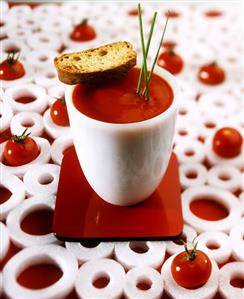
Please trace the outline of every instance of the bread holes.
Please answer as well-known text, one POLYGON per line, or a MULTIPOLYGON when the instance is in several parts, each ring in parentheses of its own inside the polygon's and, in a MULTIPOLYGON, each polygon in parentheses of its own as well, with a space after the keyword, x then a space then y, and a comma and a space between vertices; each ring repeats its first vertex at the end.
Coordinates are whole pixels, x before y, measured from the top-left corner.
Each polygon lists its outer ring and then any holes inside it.
POLYGON ((136 53, 133 48, 132 44, 125 42, 114 42, 114 43, 105 45, 100 47, 73 53, 67 53, 55 58, 55 66, 58 72, 58 77, 60 81, 66 84, 72 85, 78 83, 88 83, 94 81, 105 81, 113 76, 117 78, 122 76, 125 72, 132 68, 136 63, 136 53), (82 70, 80 67, 81 63, 77 63, 78 59, 75 57, 79 57, 82 62, 82 70), (119 59, 118 61, 114 61, 115 53, 118 55, 119 59), (61 57, 68 60, 65 62, 61 61, 61 57))
POLYGON ((100 56, 104 56, 107 55, 108 51, 107 53, 107 50, 100 50, 99 53, 100 56))
POLYGON ((74 56, 73 59, 76 61, 80 61, 82 59, 78 56, 74 56))

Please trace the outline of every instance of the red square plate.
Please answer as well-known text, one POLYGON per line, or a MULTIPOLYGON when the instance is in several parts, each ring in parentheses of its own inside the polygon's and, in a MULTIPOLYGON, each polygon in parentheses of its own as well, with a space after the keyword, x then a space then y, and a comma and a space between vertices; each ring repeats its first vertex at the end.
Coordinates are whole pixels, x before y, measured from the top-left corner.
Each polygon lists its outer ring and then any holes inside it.
POLYGON ((121 207, 110 204, 101 199, 93 190, 88 183, 82 172, 74 147, 65 153, 62 163, 54 216, 53 231, 60 240, 79 241, 93 240, 100 241, 123 240, 159 240, 177 237, 181 234, 183 226, 182 212, 181 207, 181 194, 178 171, 178 163, 175 154, 172 154, 167 171, 157 190, 147 199, 143 202, 132 206, 121 207))

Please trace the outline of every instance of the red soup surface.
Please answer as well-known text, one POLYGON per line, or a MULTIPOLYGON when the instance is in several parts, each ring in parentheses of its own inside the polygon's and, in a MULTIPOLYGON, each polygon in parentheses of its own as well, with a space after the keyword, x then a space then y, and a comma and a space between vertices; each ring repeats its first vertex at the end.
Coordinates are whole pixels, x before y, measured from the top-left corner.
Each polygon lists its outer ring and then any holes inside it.
POLYGON ((158 75, 153 74, 149 84, 150 94, 150 100, 146 102, 145 98, 137 94, 136 93, 137 84, 140 71, 138 68, 134 68, 129 71, 127 75, 119 79, 97 84, 79 84, 74 88, 73 95, 73 102, 76 108, 82 113, 91 118, 102 121, 112 123, 129 123, 143 121, 155 117, 163 112, 172 104, 173 98, 173 93, 172 89, 168 83, 158 75))

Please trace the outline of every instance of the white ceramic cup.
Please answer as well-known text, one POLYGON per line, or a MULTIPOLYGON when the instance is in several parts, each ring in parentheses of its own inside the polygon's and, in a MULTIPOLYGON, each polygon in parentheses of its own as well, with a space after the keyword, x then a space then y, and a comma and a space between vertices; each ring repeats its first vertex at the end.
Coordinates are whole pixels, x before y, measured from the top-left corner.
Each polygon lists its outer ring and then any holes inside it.
POLYGON ((72 96, 75 85, 68 88, 65 95, 73 139, 77 155, 84 174, 87 180, 96 193, 103 199, 111 204, 124 206, 138 203, 146 199, 155 191, 163 177, 171 154, 175 123, 177 112, 177 106, 179 91, 176 80, 170 73, 155 65, 154 73, 160 76, 168 82, 173 91, 173 102, 169 108, 160 115, 144 121, 131 123, 121 124, 110 123, 96 120, 81 113, 73 104, 72 96))

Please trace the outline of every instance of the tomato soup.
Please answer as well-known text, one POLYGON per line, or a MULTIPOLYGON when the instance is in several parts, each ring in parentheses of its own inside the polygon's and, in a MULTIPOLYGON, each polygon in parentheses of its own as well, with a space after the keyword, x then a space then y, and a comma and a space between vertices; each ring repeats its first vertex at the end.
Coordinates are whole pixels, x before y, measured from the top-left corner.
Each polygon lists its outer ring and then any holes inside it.
POLYGON ((149 101, 136 93, 137 84, 140 72, 139 68, 134 68, 129 71, 127 75, 119 79, 101 83, 91 84, 79 84, 74 88, 73 95, 73 102, 75 107, 82 113, 89 117, 100 121, 112 123, 130 123, 143 121, 154 117, 164 112, 172 104, 173 98, 173 91, 169 84, 159 76, 154 73, 149 83, 150 97, 149 101))

